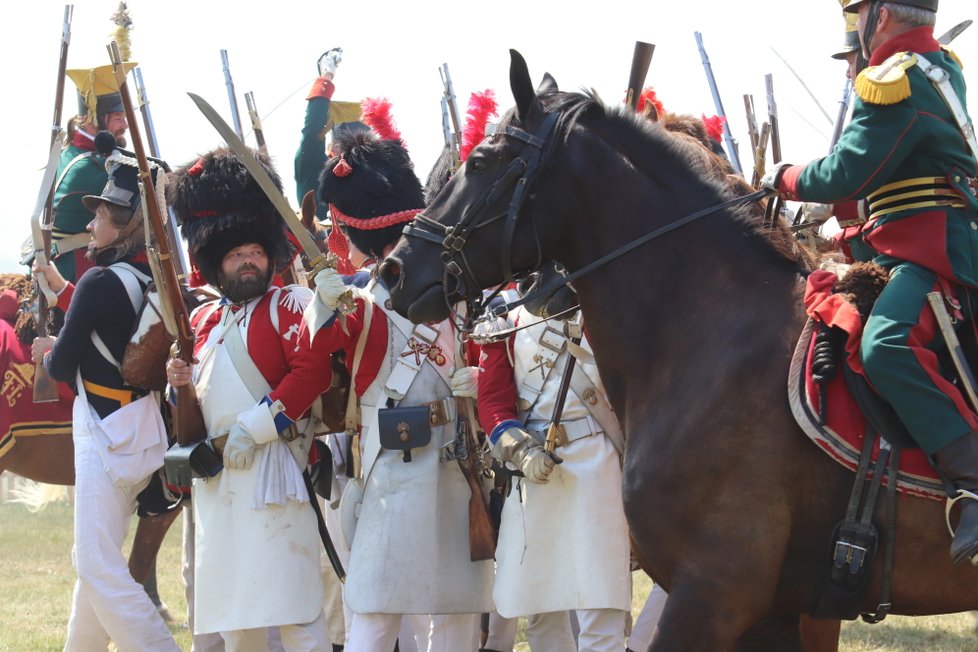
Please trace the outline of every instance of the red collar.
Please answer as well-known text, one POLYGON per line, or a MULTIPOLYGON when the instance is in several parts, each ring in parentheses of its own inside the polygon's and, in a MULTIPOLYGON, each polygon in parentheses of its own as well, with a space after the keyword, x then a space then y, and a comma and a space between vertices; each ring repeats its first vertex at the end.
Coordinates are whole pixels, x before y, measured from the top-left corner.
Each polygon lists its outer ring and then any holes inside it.
POLYGON ((86 151, 95 151, 95 145, 93 139, 79 129, 74 132, 72 143, 74 146, 86 151))
POLYGON ((876 66, 881 64, 893 55, 899 52, 909 51, 922 54, 941 50, 940 43, 933 37, 933 26, 921 26, 893 36, 876 49, 872 54, 869 65, 876 66))

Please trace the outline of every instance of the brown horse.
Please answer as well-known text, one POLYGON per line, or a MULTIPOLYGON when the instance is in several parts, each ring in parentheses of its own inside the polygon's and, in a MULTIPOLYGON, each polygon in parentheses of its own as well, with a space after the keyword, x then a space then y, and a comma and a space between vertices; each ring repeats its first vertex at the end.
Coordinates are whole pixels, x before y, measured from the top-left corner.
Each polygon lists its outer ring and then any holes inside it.
MULTIPOLYGON (((504 117, 495 136, 482 144, 406 233, 380 270, 396 309, 418 323, 445 319, 453 302, 464 299, 478 309, 483 290, 557 259, 573 272, 590 270, 574 279, 602 379, 627 434, 623 486, 626 512, 640 564, 670 593, 653 651, 800 650, 799 615, 813 611, 829 561, 829 535, 844 512, 853 476, 802 435, 791 414, 785 391, 791 353, 805 319, 801 302, 807 265, 783 223, 766 224, 755 211, 729 205, 735 192, 699 174, 696 156, 657 126, 580 94, 559 92, 549 75, 535 93, 524 60, 514 51, 510 79, 517 106, 504 117), (632 242, 636 248, 603 258, 632 242)), ((891 612, 920 615, 961 611, 978 607, 978 568, 951 566, 942 504, 919 498, 899 499, 891 612)), ((875 560, 863 611, 874 612, 879 604, 883 555, 875 560)))
MULTIPOLYGON (((70 428, 72 392, 63 386, 57 404, 32 404, 34 408, 29 423, 51 422, 52 432, 14 437, 0 457, 0 474, 7 471, 41 483, 71 486, 75 481, 73 443, 70 428), (52 422, 51 413, 66 415, 66 422, 52 422)), ((160 515, 139 519, 129 560, 129 570, 138 583, 145 583, 154 569, 155 559, 168 529, 179 514, 179 508, 160 515)), ((12 335, 16 325, 9 321, 0 318, 0 329, 5 329, 1 340, 8 346, 19 346, 16 359, 30 361, 30 345, 34 332, 28 315, 21 312, 16 323, 17 337, 12 335)), ((30 290, 30 278, 21 274, 0 273, 0 291, 11 289, 20 297, 27 296, 30 290)), ((30 402, 33 386, 29 382, 17 389, 23 400, 30 402)), ((4 441, 10 432, 0 432, 0 441, 4 441)), ((19 423, 13 423, 11 430, 16 433, 19 423)))

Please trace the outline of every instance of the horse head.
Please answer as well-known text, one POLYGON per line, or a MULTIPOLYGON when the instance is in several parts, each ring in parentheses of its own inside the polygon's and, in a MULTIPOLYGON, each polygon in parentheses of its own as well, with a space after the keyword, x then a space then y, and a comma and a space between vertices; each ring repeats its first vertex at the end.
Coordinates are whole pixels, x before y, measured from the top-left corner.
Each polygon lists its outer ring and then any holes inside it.
MULTIPOLYGON (((502 119, 496 133, 473 150, 463 165, 414 223, 405 228, 405 234, 380 268, 381 276, 391 289, 392 304, 397 311, 419 323, 447 318, 450 305, 460 300, 478 301, 484 288, 507 282, 540 266, 552 248, 549 234, 555 232, 554 224, 542 225, 546 216, 533 207, 544 203, 535 184, 543 167, 554 164, 553 151, 561 146, 557 125, 559 112, 548 112, 540 98, 554 96, 558 90, 553 77, 546 75, 540 87, 534 90, 524 58, 512 49, 511 86, 517 104, 502 119)), ((550 221, 555 222, 560 211, 554 211, 550 221)))

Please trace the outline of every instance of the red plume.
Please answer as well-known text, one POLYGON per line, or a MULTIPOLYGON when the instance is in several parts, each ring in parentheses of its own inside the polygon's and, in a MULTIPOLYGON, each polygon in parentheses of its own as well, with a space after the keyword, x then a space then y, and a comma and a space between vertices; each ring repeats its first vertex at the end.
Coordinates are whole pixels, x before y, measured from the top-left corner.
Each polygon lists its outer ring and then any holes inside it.
POLYGON ((723 131, 724 125, 726 121, 724 117, 717 115, 708 118, 705 114, 701 117, 708 136, 713 140, 718 143, 722 141, 723 131))
POLYGON ((647 87, 641 92, 636 106, 638 111, 640 111, 645 107, 646 102, 650 102, 655 108, 660 119, 665 116, 666 113, 662 102, 658 98, 652 87, 647 87))
POLYGON ((488 89, 481 93, 475 91, 470 97, 467 112, 466 123, 463 130, 460 154, 460 160, 465 161, 471 151, 484 139, 486 126, 491 116, 498 116, 498 107, 493 91, 488 89))
POLYGON ((391 102, 385 98, 366 98, 361 103, 361 119, 384 140, 394 140, 403 141, 401 135, 394 122, 391 112, 391 102))

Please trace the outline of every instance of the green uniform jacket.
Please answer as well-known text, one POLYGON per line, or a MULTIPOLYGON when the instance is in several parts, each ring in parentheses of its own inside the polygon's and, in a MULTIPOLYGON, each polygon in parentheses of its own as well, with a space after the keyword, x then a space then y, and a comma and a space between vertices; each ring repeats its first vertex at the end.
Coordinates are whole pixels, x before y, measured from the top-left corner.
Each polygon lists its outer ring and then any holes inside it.
MULTIPOLYGON (((856 97, 852 118, 831 155, 804 166, 793 166, 785 170, 778 188, 797 200, 837 203, 864 198, 888 183, 923 177, 944 177, 967 205, 966 209, 937 206, 905 210, 870 219, 860 234, 867 247, 853 246, 853 255, 860 260, 873 259, 889 268, 901 260, 912 261, 948 279, 955 279, 969 286, 978 286, 978 271, 971 262, 978 259, 978 201, 967 183, 978 174, 978 165, 944 100, 918 66, 906 70, 911 95, 892 104, 875 103, 856 97)), ((932 37, 932 28, 921 26, 891 39, 874 55, 871 63, 885 67, 889 57, 911 51, 946 70, 958 97, 964 105, 966 89, 960 66, 932 37)))
MULTIPOLYGON (((73 234, 84 233, 89 222, 94 218, 94 214, 83 205, 81 200, 84 195, 101 195, 108 178, 105 166, 105 158, 91 149, 80 147, 76 144, 71 144, 61 153, 53 199, 53 222, 52 239, 56 249, 59 240, 73 234)), ((85 249, 83 248, 57 255, 54 260, 60 272, 69 280, 75 281, 87 265, 78 266, 85 249)))
MULTIPOLYGON (((300 205, 307 191, 317 191, 319 177, 327 161, 324 142, 322 136, 328 120, 331 100, 323 97, 314 97, 308 100, 304 123, 301 134, 299 146, 294 160, 297 197, 300 205)), ((326 206, 317 201, 317 218, 324 221, 327 211, 326 206)))

